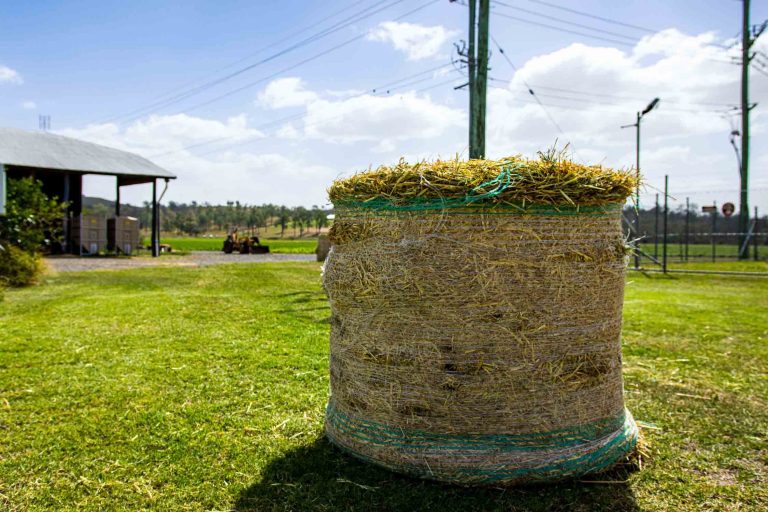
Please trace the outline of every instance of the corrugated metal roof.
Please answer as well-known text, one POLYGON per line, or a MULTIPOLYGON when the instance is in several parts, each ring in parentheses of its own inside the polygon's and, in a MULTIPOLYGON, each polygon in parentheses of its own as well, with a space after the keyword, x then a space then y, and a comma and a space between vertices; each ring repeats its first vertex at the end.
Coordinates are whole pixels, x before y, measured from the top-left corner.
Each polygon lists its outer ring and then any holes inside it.
POLYGON ((11 128, 0 128, 0 163, 4 164, 48 169, 76 171, 89 173, 124 176, 167 178, 172 179, 177 176, 136 154, 68 137, 42 132, 33 132, 11 128))

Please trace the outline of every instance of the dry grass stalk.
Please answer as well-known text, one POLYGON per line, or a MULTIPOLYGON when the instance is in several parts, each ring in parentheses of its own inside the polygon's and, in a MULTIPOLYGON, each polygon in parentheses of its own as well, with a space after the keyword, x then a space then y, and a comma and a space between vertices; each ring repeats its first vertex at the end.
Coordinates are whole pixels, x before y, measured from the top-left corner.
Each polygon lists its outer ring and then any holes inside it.
MULTIPOLYGON (((515 169, 511 177, 511 185, 494 199, 493 204, 581 205, 588 206, 622 202, 630 195, 637 185, 635 173, 573 163, 561 152, 551 151, 540 154, 540 159, 530 160, 517 156, 496 160, 451 160, 410 164, 402 160, 395 166, 385 166, 357 174, 349 178, 335 181, 329 190, 329 196, 334 205, 350 201, 365 202, 374 199, 384 199, 399 203, 409 200, 460 197, 497 178, 505 167, 515 169)), ((488 191, 480 187, 479 192, 488 191)))

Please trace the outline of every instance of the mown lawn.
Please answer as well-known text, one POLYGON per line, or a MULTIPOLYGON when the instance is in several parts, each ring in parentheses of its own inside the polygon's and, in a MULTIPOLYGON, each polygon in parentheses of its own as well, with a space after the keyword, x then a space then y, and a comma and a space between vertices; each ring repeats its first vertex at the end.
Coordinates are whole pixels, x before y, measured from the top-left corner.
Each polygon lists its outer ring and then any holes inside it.
MULTIPOLYGON (((697 244, 691 243, 688 247, 688 255, 691 260, 707 261, 711 261, 712 249, 711 243, 703 243, 697 244)), ((736 258, 739 252, 739 248, 735 242, 729 243, 717 243, 715 248, 716 260, 718 261, 722 258, 736 258)), ((685 255, 685 246, 680 244, 678 240, 669 239, 667 250, 668 258, 680 261, 681 257, 685 255)), ((659 261, 662 257, 663 251, 663 245, 661 237, 659 239, 658 248, 655 247, 653 240, 642 242, 641 247, 644 252, 651 255, 657 254, 659 261)), ((762 243, 758 249, 758 258, 764 260, 768 257, 768 248, 762 243)), ((753 247, 750 243, 749 252, 749 258, 753 258, 753 247)))
POLYGON ((759 510, 768 507, 768 279, 687 275, 668 277, 631 273, 628 279, 624 333, 627 401, 636 418, 652 425, 644 430, 653 457, 640 472, 589 478, 616 481, 608 484, 575 482, 522 489, 465 489, 405 478, 352 460, 328 445, 322 438, 322 417, 328 389, 328 310, 320 285, 318 263, 231 265, 201 268, 155 268, 60 275, 37 287, 7 292, 0 314, 0 510, 363 510, 434 510, 635 511, 759 510))
MULTIPOLYGON (((174 251, 180 251, 184 252, 195 251, 222 251, 224 238, 169 237, 163 237, 161 243, 166 243, 171 245, 174 251)), ((276 253, 293 253, 314 254, 317 244, 317 238, 299 239, 272 239, 260 238, 261 244, 269 246, 271 252, 276 253)))

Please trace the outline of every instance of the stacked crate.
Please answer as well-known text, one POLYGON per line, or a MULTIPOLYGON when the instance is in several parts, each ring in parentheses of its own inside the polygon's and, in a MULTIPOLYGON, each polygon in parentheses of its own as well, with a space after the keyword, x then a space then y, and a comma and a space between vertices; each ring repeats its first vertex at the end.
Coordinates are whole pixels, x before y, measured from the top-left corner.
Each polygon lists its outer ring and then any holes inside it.
POLYGON ((107 239, 107 228, 105 219, 97 215, 80 215, 73 218, 71 227, 72 245, 73 253, 81 255, 95 255, 105 250, 107 239))
POLYGON ((107 250, 114 251, 119 254, 130 255, 139 248, 139 222, 137 218, 126 216, 121 216, 108 219, 107 226, 107 250))

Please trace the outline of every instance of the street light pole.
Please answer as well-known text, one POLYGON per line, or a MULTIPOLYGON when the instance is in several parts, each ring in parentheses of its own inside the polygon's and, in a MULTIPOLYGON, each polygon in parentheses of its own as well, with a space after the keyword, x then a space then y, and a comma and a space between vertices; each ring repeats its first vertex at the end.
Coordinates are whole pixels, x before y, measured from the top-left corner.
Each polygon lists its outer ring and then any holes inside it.
POLYGON ((637 270, 640 266, 640 254, 639 250, 641 237, 640 232, 640 161, 641 122, 642 116, 638 111, 635 125, 636 129, 636 175, 635 220, 636 236, 637 240, 636 244, 638 249, 635 253, 635 267, 637 270))
POLYGON ((641 121, 643 117, 655 108, 661 100, 657 97, 650 102, 642 112, 637 112, 636 123, 621 126, 622 129, 626 128, 635 127, 636 131, 636 173, 637 181, 635 199, 635 227, 637 238, 636 245, 638 250, 635 251, 635 268, 640 268, 640 255, 639 251, 640 239, 640 218, 639 214, 640 202, 640 143, 641 139, 640 134, 641 121))

